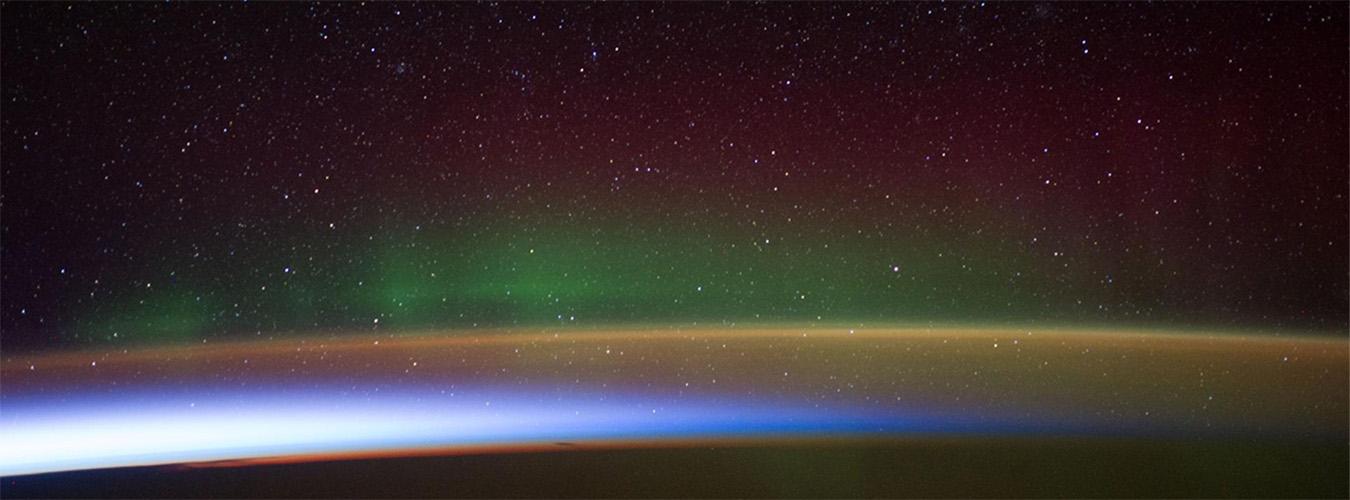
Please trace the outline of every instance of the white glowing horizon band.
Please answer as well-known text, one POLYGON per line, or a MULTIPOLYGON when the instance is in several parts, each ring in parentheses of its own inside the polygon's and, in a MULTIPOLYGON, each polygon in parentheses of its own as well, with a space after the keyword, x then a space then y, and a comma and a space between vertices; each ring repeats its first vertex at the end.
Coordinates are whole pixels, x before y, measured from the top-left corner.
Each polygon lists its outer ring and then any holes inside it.
POLYGON ((648 397, 595 402, 590 396, 546 401, 528 394, 496 393, 497 401, 461 397, 455 400, 430 398, 426 393, 392 393, 373 396, 310 394, 305 395, 229 396, 215 403, 192 404, 180 395, 151 402, 104 397, 88 401, 36 406, 13 411, 12 400, 0 414, 0 476, 86 469, 317 454, 407 450, 421 448, 634 438, 638 439, 873 430, 905 425, 904 420, 891 417, 883 421, 855 412, 795 409, 760 405, 739 405, 696 400, 674 406, 648 397))

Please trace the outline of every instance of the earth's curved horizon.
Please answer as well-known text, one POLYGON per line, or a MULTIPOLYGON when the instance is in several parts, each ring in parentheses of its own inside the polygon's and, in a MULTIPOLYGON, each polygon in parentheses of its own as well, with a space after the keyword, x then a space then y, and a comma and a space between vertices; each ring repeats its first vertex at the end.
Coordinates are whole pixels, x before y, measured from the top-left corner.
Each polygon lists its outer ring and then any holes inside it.
POLYGON ((1339 338, 1026 328, 649 328, 645 329, 453 331, 227 342, 97 351, 75 351, 6 355, 3 371, 0 476, 126 466, 222 462, 234 465, 346 458, 543 451, 565 442, 582 449, 655 448, 702 443, 815 439, 1138 438, 1224 442, 1343 442, 1346 438, 1347 342, 1339 338))
POLYGON ((0 2, 0 497, 1348 497, 1350 461, 1350 63, 1350 10, 1338 2, 240 2, 0 2))

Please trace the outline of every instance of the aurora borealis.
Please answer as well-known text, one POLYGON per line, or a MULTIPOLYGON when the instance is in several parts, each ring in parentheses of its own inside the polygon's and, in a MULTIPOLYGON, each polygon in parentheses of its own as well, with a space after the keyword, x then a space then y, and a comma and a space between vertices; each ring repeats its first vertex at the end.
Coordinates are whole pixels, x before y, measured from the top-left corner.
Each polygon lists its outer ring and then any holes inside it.
POLYGON ((1330 5, 1165 6, 1089 5, 506 5, 50 6, 11 4, 6 25, 4 322, 8 346, 108 344, 308 331, 443 326, 673 322, 1028 321, 1343 328, 1346 324, 1345 69, 1340 64, 1345 14, 1330 5))
MULTIPOLYGON (((355 456, 581 449, 812 439, 949 439, 1106 440, 1307 447, 1326 471, 1268 457, 1242 462, 1263 470, 1301 469, 1322 486, 1348 458, 1328 443, 1345 442, 1350 282, 1347 13, 1340 3, 1135 4, 1131 3, 434 3, 56 4, 0 3, 0 426, 0 474, 16 489, 14 475, 224 460, 229 466, 355 456)), ((1241 487, 1224 482, 1257 475, 1197 468, 1191 490, 1138 490, 1146 496, 1294 495, 1272 480, 1241 487)), ((883 488, 818 492, 835 496, 908 496, 883 488)), ((1101 491, 1028 489, 1071 496, 1122 496, 1106 484, 1101 491)))

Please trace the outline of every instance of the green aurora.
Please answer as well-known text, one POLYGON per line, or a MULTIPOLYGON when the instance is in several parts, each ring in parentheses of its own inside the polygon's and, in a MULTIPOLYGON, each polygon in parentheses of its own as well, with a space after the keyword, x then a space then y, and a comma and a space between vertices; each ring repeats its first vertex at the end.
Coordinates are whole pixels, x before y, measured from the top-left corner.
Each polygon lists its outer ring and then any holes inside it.
POLYGON ((220 261, 198 260, 173 263, 169 281, 141 275, 129 297, 84 308, 74 341, 183 340, 226 334, 316 330, 385 330, 514 326, 586 327, 619 324, 799 323, 824 325, 934 322, 949 323, 1083 323, 1197 325, 1221 323, 1190 318, 1159 306, 1168 284, 1159 273, 1146 271, 1147 259, 1111 262, 1101 255, 1069 258, 1013 238, 1012 234, 943 232, 926 225, 923 232, 867 230, 837 221, 803 218, 791 222, 791 231, 724 224, 711 219, 632 224, 632 217, 610 217, 602 223, 539 215, 472 219, 439 227, 415 226, 376 237, 342 239, 322 232, 294 235, 294 246, 270 245, 268 251, 236 256, 233 262, 254 272, 232 273, 220 261), (304 252, 322 244, 324 252, 304 252))

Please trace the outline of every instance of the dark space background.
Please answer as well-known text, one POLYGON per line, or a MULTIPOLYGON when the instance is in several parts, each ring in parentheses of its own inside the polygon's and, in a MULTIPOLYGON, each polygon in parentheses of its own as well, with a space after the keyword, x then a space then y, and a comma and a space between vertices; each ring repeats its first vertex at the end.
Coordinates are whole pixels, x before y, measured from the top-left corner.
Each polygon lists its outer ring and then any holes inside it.
POLYGON ((0 329, 6 351, 331 331, 484 326, 791 322, 821 324, 940 322, 1199 326, 1264 331, 1299 330, 1343 335, 1347 327, 1347 17, 1343 3, 699 4, 48 4, 3 3, 0 124, 0 329))

